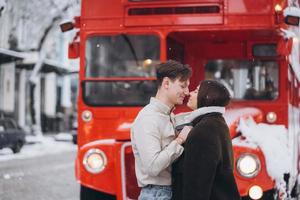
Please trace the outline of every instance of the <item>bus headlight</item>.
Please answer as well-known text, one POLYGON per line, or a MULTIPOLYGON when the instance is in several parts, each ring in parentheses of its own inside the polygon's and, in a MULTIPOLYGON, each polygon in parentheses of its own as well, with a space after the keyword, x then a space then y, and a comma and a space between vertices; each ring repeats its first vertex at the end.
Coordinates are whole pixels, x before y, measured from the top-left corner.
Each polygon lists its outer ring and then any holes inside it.
POLYGON ((83 121, 87 122, 91 121, 92 117, 92 115, 91 111, 87 110, 83 111, 81 116, 83 121))
POLYGON ((277 120, 277 116, 275 112, 269 112, 268 114, 267 112, 266 118, 267 122, 272 123, 273 123, 277 120))
POLYGON ((237 171, 243 176, 249 178, 255 177, 257 175, 261 168, 261 164, 259 160, 256 155, 250 154, 244 154, 240 156, 237 161, 237 171))
POLYGON ((256 200, 261 199, 261 198, 263 195, 263 191, 261 187, 256 185, 252 186, 249 190, 249 195, 251 199, 256 200))
POLYGON ((104 152, 98 149, 91 149, 85 153, 83 160, 83 164, 87 171, 94 174, 99 173, 105 169, 107 162, 107 158, 104 152))

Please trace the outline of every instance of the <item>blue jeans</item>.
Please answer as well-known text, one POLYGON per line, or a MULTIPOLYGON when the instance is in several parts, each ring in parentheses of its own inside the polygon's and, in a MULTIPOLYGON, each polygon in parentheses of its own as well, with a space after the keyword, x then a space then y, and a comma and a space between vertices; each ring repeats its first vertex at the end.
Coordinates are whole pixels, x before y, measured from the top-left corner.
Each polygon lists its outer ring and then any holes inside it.
POLYGON ((153 185, 149 185, 144 187, 143 187, 140 194, 138 198, 138 200, 171 200, 172 196, 172 191, 171 186, 165 186, 153 185))

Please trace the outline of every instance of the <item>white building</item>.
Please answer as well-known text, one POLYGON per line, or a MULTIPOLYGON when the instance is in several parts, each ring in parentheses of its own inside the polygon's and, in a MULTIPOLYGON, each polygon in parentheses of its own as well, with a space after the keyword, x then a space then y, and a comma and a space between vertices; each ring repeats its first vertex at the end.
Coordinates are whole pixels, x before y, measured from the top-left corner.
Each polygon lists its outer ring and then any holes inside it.
POLYGON ((32 0, 29 5, 27 1, 11 0, 0 0, 0 106, 0 115, 15 118, 20 126, 37 133, 41 133, 41 124, 44 131, 64 131, 64 129, 69 129, 69 119, 73 112, 74 102, 71 102, 71 94, 70 77, 65 75, 78 69, 71 66, 67 58, 67 44, 72 38, 74 33, 68 33, 63 35, 60 31, 58 25, 64 17, 73 17, 70 15, 79 15, 79 4, 78 0, 53 1, 41 0, 32 0))

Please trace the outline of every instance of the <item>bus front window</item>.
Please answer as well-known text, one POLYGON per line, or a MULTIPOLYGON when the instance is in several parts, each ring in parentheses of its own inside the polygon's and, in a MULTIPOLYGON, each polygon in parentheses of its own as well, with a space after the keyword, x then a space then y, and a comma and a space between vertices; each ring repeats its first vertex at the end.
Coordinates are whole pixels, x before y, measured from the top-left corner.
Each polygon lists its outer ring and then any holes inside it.
POLYGON ((126 81, 112 80, 115 78, 154 78, 156 75, 155 66, 160 60, 160 38, 154 35, 130 35, 120 34, 122 35, 104 36, 93 36, 88 38, 86 42, 85 55, 85 76, 88 78, 112 78, 111 81, 84 81, 83 86, 83 94, 84 100, 88 105, 101 106, 113 106, 118 105, 133 106, 144 105, 148 103, 150 96, 153 96, 156 90, 156 86, 155 81, 147 80, 126 81))
POLYGON ((233 99, 240 100, 274 100, 278 98, 278 80, 279 76, 278 69, 278 63, 274 61, 261 61, 239 60, 211 60, 206 63, 205 69, 205 79, 210 79, 217 80, 224 84, 228 89, 232 95, 233 99))

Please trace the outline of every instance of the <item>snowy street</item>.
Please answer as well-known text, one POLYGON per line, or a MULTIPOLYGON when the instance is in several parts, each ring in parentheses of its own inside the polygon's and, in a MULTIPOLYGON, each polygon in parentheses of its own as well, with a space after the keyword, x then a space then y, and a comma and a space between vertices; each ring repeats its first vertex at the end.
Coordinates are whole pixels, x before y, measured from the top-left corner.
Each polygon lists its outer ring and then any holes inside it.
POLYGON ((30 200, 36 199, 43 200, 57 200, 61 199, 66 200, 74 200, 79 199, 79 185, 76 181, 74 171, 74 163, 76 155, 76 146, 69 141, 60 142, 56 141, 52 138, 44 138, 41 143, 38 143, 29 145, 25 145, 19 155, 14 155, 7 149, 0 150, 0 200, 13 200, 17 199, 30 200))

